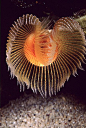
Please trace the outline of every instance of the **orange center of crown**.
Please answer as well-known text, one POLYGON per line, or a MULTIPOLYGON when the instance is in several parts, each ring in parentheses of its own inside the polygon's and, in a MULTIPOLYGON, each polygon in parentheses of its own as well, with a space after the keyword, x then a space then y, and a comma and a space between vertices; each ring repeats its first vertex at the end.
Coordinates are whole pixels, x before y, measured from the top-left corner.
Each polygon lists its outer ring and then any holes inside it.
POLYGON ((28 60, 29 61, 33 64, 39 66, 46 66, 53 62, 56 58, 56 54, 57 56, 56 51, 57 47, 55 42, 52 41, 49 37, 49 36, 44 35, 40 35, 39 39, 37 41, 35 38, 35 34, 30 34, 28 38, 26 40, 24 46, 24 51, 25 55, 28 60))

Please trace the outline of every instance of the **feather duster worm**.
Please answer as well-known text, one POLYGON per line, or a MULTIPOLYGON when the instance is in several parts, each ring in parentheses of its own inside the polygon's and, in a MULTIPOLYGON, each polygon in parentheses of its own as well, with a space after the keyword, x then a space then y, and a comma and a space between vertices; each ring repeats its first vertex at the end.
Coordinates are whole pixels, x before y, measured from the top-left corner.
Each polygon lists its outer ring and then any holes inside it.
POLYGON ((35 16, 27 14, 28 15, 22 15, 24 16, 18 18, 16 22, 14 22, 13 26, 9 32, 7 47, 6 55, 7 55, 6 61, 11 71, 11 76, 16 76, 21 86, 20 86, 21 88, 23 84, 23 91, 26 83, 28 89, 30 86, 33 91, 33 92, 37 93, 37 89, 39 91, 41 95, 46 97, 48 92, 50 96, 57 93, 64 84, 66 80, 68 80, 71 74, 75 75, 77 72, 77 68, 82 68, 81 66, 81 62, 84 62, 85 58, 84 56, 86 52, 86 50, 85 46, 86 46, 84 33, 80 26, 78 22, 68 17, 65 17, 58 20, 55 24, 52 30, 49 30, 49 28, 46 21, 40 22, 38 18, 35 16))

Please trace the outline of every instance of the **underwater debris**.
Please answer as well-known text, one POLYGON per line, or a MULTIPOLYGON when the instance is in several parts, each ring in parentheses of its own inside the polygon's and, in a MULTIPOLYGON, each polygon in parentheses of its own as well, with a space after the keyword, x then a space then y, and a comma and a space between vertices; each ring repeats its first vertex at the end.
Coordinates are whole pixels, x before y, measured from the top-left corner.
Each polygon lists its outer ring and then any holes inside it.
POLYGON ((36 0, 11 0, 11 2, 12 2, 17 6, 23 8, 28 8, 34 6, 38 4, 39 5, 45 5, 46 3, 46 1, 42 0, 44 1, 36 0))

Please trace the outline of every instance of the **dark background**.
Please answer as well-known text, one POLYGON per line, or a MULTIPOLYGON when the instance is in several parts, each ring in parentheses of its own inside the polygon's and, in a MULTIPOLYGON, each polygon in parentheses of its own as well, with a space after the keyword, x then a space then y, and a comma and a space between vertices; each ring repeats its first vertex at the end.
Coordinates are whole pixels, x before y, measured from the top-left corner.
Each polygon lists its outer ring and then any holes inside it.
MULTIPOLYGON (((1 30, 0 55, 1 59, 0 72, 1 77, 0 86, 0 107, 1 107, 8 103, 9 101, 10 100, 18 98, 21 95, 23 95, 23 92, 20 93, 19 90, 19 84, 17 87, 17 83, 16 76, 14 79, 10 79, 10 72, 8 72, 8 68, 6 62, 6 48, 7 38, 9 31, 10 28, 16 19, 24 14, 31 14, 35 15, 39 18, 44 17, 46 17, 50 15, 51 18, 55 20, 59 18, 57 17, 69 16, 73 16, 74 13, 83 9, 86 9, 86 2, 82 1, 84 0, 74 2, 73 0, 64 1, 60 0, 39 0, 41 1, 30 0, 26 1, 26 8, 25 5, 20 6, 20 3, 22 2, 17 2, 22 0, 2 0, 1 3, 1 30), (28 4, 28 8, 27 6, 28 4)), ((85 71, 78 70, 78 74, 79 74, 76 78, 72 76, 70 77, 69 81, 65 83, 65 87, 61 89, 60 93, 64 92, 63 93, 65 94, 68 93, 76 96, 77 99, 81 99, 79 100, 82 101, 86 103, 86 65, 82 64, 82 65, 85 70, 85 71)), ((32 92, 29 88, 29 90, 25 92, 32 93, 32 92)))

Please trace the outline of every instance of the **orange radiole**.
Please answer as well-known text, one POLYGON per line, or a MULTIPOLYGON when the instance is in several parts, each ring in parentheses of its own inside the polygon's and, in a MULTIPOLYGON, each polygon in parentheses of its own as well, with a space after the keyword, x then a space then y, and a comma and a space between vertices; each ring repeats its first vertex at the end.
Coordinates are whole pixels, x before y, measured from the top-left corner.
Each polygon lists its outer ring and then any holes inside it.
POLYGON ((6 57, 6 61, 11 72, 11 76, 16 76, 18 81, 20 84, 20 90, 25 88, 25 83, 27 86, 27 88, 31 88, 36 94, 38 90, 39 91, 41 95, 46 97, 48 93, 49 95, 50 96, 57 93, 64 84, 66 80, 68 80, 71 74, 75 75, 76 73, 77 75, 77 68, 82 68, 81 63, 82 61, 83 63, 85 59, 86 47, 86 42, 84 33, 79 23, 71 18, 67 17, 60 18, 55 24, 53 28, 54 29, 49 29, 48 22, 47 20, 40 21, 37 17, 32 15, 26 14, 21 17, 15 22, 14 23, 9 32, 7 43, 6 57))
POLYGON ((37 27, 33 34, 28 35, 27 39, 25 40, 24 47, 24 51, 25 55, 28 60, 29 61, 33 64, 39 66, 46 66, 51 64, 49 63, 52 63, 56 58, 56 56, 58 52, 56 51, 57 45, 55 42, 54 43, 51 37, 51 32, 50 34, 48 30, 42 30, 41 26, 42 27, 41 25, 40 27, 40 24, 35 27, 37 27))

